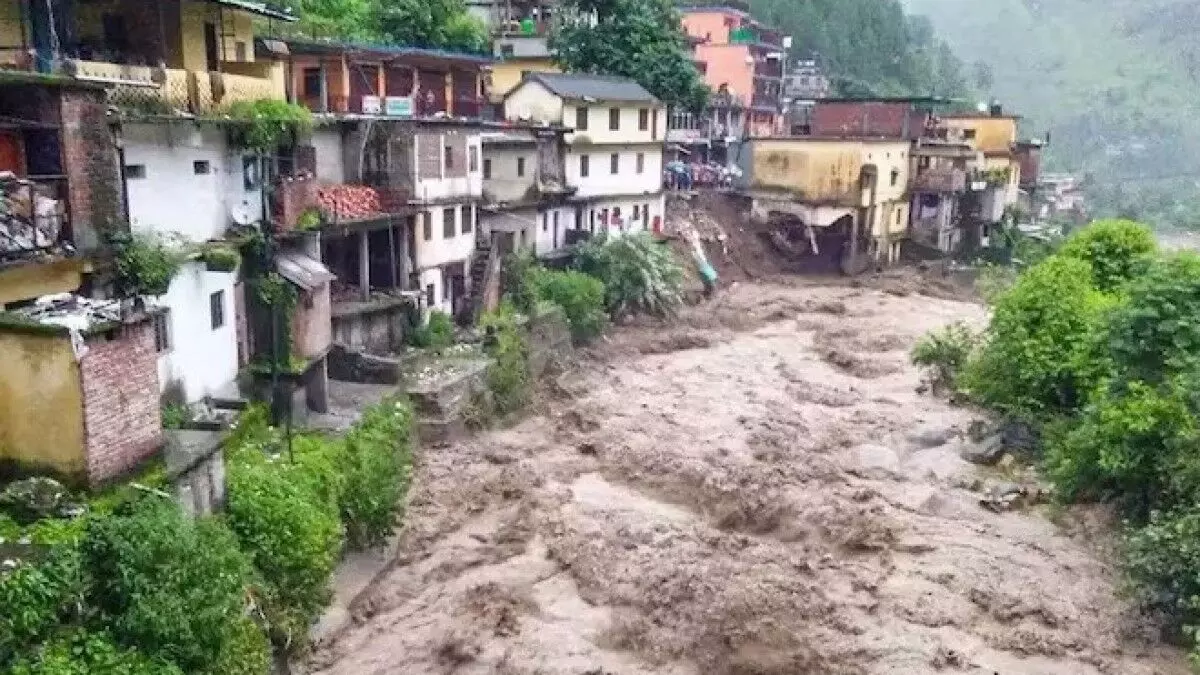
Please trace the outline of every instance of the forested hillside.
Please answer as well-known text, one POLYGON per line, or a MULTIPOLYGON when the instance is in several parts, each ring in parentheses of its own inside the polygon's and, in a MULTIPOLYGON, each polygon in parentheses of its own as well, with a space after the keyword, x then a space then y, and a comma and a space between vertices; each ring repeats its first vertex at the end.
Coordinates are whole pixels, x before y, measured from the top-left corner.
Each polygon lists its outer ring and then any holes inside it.
POLYGON ((1052 131, 1051 166, 1091 175, 1090 197, 1101 210, 1149 219, 1161 224, 1191 225, 1200 206, 1200 47, 1200 0, 905 0, 910 11, 926 15, 967 66, 973 85, 990 92, 1027 116, 1025 131, 1033 133, 1052 131))
POLYGON ((793 56, 816 55, 833 78, 838 93, 845 95, 875 94, 884 95, 964 95, 968 87, 961 64, 947 45, 936 35, 929 21, 922 17, 907 16, 898 0, 751 0, 753 12, 758 19, 778 27, 786 34, 794 37, 793 56))

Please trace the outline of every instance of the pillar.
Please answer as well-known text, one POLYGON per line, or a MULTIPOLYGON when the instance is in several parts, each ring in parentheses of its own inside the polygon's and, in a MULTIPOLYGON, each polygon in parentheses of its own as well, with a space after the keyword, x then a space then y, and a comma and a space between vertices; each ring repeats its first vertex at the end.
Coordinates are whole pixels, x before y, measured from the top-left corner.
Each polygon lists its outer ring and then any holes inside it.
POLYGON ((306 404, 309 410, 319 413, 328 413, 328 375, 327 358, 322 358, 319 364, 313 367, 306 387, 306 404))
POLYGON ((370 301, 370 249, 368 232, 364 230, 358 232, 359 248, 359 276, 358 280, 360 291, 363 301, 370 301))

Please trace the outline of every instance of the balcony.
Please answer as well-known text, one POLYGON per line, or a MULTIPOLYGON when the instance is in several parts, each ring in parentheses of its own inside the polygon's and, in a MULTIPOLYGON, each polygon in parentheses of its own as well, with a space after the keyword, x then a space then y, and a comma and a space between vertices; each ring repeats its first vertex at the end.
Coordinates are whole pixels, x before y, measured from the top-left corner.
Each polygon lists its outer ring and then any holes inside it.
MULTIPOLYGON (((284 99, 284 92, 278 82, 270 77, 266 64, 257 69, 243 68, 243 74, 232 72, 213 72, 127 65, 97 61, 71 60, 65 63, 66 72, 77 79, 105 84, 109 86, 111 102, 119 108, 146 113, 170 114, 180 112, 200 114, 214 113, 236 102, 271 98, 284 99)), ((259 64, 236 64, 244 66, 253 66, 259 64)))
POLYGON ((965 191, 967 183, 967 174, 965 170, 956 168, 927 168, 919 171, 912 180, 912 190, 919 191, 941 193, 953 193, 965 191))

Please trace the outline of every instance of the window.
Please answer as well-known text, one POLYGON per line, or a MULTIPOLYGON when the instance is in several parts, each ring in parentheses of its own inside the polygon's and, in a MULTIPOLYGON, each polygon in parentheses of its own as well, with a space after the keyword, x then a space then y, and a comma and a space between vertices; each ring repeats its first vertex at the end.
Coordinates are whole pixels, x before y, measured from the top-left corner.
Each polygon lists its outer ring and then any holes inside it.
POLYGON ((968 129, 963 129, 963 135, 964 139, 969 140, 974 140, 976 137, 976 130, 972 128, 968 129))
POLYGON ((895 223, 897 225, 901 224, 902 210, 897 208, 896 212, 895 223))
POLYGON ((645 158, 644 153, 637 153, 636 158, 636 173, 641 174, 644 172, 644 162, 645 158))
POLYGON ((525 173, 525 157, 518 157, 516 161, 516 173, 518 177, 523 177, 525 173))
POLYGON ((224 291, 220 290, 215 292, 210 295, 210 316, 212 329, 216 330, 224 326, 225 322, 224 291))
POLYGON ((242 41, 238 41, 235 45, 235 57, 236 61, 241 62, 247 61, 247 47, 246 43, 242 41))
POLYGON ((638 113, 638 129, 642 131, 648 130, 649 126, 649 109, 640 109, 638 113))
POLYGON ((320 97, 322 93, 322 74, 320 68, 303 68, 303 94, 306 98, 313 97, 320 97))
POLYGON ((613 207, 612 214, 614 222, 619 221, 621 217, 621 212, 620 207, 613 207))
POLYGON ((466 235, 471 233, 473 229, 473 211, 471 205, 466 205, 463 207, 462 218, 462 234, 466 235))
POLYGON ((609 113, 609 130, 619 130, 620 122, 620 108, 610 108, 609 113))
POLYGON ((510 44, 506 44, 501 46, 501 57, 505 58, 509 58, 513 57, 515 52, 514 45, 510 44))
POLYGON ((890 176, 890 182, 891 186, 895 186, 898 184, 898 180, 900 172, 898 169, 892 169, 890 176))
POLYGON ((435 289, 435 284, 427 284, 425 288, 425 293, 426 307, 432 307, 436 304, 435 289))
POLYGON ((602 208, 600 215, 600 224, 607 227, 610 223, 609 222, 609 208, 602 208))
POLYGON ((154 315, 153 322, 155 345, 156 353, 162 353, 170 351, 172 347, 170 328, 170 310, 166 309, 154 315))
POLYGON ((454 160, 452 147, 447 144, 444 148, 444 166, 446 171, 451 171, 454 167, 454 160))
POLYGON ((548 232, 549 214, 547 213, 543 213, 542 222, 542 232, 548 232))
POLYGON ((576 109, 576 117, 575 130, 580 131, 586 131, 588 128, 588 108, 582 106, 576 109))
POLYGON ((444 238, 449 239, 456 236, 456 209, 452 207, 443 209, 443 234, 444 238))
POLYGON ((619 170, 619 153, 612 153, 610 156, 610 173, 617 174, 619 170))
POLYGON ((635 204, 633 207, 631 218, 633 220, 637 220, 639 217, 639 206, 635 204))
POLYGON ((193 171, 195 175, 207 175, 211 173, 211 163, 207 160, 198 160, 193 162, 193 171))
POLYGON ((138 164, 136 165, 125 165, 125 177, 128 179, 146 179, 146 166, 142 164, 138 164))
POLYGON ((432 216, 431 212, 422 212, 423 224, 423 239, 429 242, 432 238, 432 216))
POLYGON ((553 214, 553 247, 556 248, 558 247, 559 235, 559 212, 555 211, 553 214))
POLYGON ((491 179, 492 175, 492 164, 490 158, 485 158, 483 161, 483 175, 484 179, 491 179))
POLYGON ((580 177, 589 177, 589 155, 580 155, 580 177))
POLYGON ((468 149, 469 172, 475 172, 479 171, 479 149, 475 146, 470 146, 468 149))

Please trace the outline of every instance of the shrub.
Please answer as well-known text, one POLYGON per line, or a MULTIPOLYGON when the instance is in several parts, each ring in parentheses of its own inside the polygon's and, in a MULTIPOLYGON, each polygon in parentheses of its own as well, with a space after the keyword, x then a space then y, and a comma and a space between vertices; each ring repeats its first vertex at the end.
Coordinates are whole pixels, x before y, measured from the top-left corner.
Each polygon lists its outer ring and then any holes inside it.
POLYGON ((595 277, 576 271, 561 271, 538 269, 530 274, 530 283, 538 300, 550 302, 562 308, 570 326, 573 340, 577 343, 583 343, 595 338, 601 333, 606 322, 605 307, 605 288, 603 283, 595 277))
POLYGON ((1047 468, 1062 496, 1071 499, 1117 497, 1134 516, 1143 517, 1151 508, 1162 506, 1177 462, 1189 451, 1195 438, 1195 421, 1182 392, 1172 387, 1156 388, 1134 381, 1120 391, 1103 391, 1087 408, 1077 424, 1047 448, 1047 468))
POLYGON ((1200 558, 1200 506, 1191 506, 1175 511, 1153 513, 1145 526, 1132 529, 1125 538, 1125 568, 1138 598, 1143 605, 1164 612, 1179 627, 1200 623, 1200 558))
POLYGON ((336 508, 337 491, 298 464, 286 464, 282 459, 276 462, 239 462, 231 466, 227 474, 228 494, 226 521, 258 573, 261 605, 272 640, 286 648, 295 648, 305 643, 311 622, 322 611, 330 596, 329 581, 341 550, 342 532, 336 508))
POLYGON ((426 348, 439 351, 453 344, 454 327, 450 316, 444 312, 434 310, 429 313, 428 321, 423 325, 418 327, 411 333, 410 342, 412 346, 419 348, 426 348))
POLYGON ((1085 262, 1071 258, 1054 256, 1023 273, 1015 285, 998 300, 981 349, 962 374, 961 385, 982 402, 1017 416, 1045 417, 1075 411, 1083 402, 1099 376, 1086 361, 1104 313, 1112 304, 1109 298, 1092 287, 1090 267, 1085 262))
POLYGON ((504 294, 518 311, 528 314, 534 310, 537 298, 533 283, 533 276, 541 269, 532 251, 526 248, 520 248, 506 256, 503 263, 504 294))
POLYGON ((231 532, 218 522, 208 519, 189 521, 171 500, 155 497, 145 497, 122 505, 109 517, 90 520, 81 543, 82 559, 89 578, 88 598, 117 642, 136 646, 149 657, 172 662, 186 672, 206 671, 219 661, 229 645, 229 626, 243 617, 245 586, 251 568, 231 532))
POLYGON ((0 572, 0 647, 0 670, 19 653, 49 637, 57 628, 60 622, 76 613, 81 603, 84 589, 77 548, 70 545, 60 545, 52 548, 47 559, 36 563, 22 562, 14 569, 0 572))
POLYGON ((487 342, 487 349, 493 360, 487 374, 488 387, 492 395, 492 403, 497 413, 506 415, 519 411, 529 402, 531 394, 531 377, 529 366, 528 346, 515 311, 511 305, 504 303, 496 311, 484 315, 479 323, 490 336, 487 342))
POLYGON ((988 264, 981 267, 979 274, 975 282, 975 288, 981 298, 989 305, 993 305, 1015 284, 1017 276, 1017 270, 1011 266, 994 264, 988 264))
POLYGON ((935 331, 928 333, 917 342, 911 353, 912 362, 927 371, 930 384, 935 393, 948 389, 953 390, 960 371, 967 362, 977 341, 977 335, 963 322, 955 322, 935 331))
POLYGON ((618 317, 628 313, 644 313, 656 316, 671 315, 682 303, 683 268, 670 249, 659 243, 649 234, 645 232, 614 237, 600 236, 587 241, 578 251, 577 263, 580 270, 599 279, 605 286, 607 309, 612 316, 618 317))
POLYGON ((167 245, 160 237, 139 234, 127 235, 114 235, 112 243, 115 250, 117 281, 123 293, 131 295, 160 296, 168 292, 171 281, 175 277, 186 258, 183 252, 167 245))
POLYGON ((208 271, 229 273, 235 271, 241 262, 241 255, 236 249, 230 246, 221 244, 213 244, 204 248, 201 254, 201 258, 208 271))
POLYGON ((226 647, 215 664, 203 675, 266 675, 273 672, 271 648, 266 636, 257 623, 248 617, 242 617, 227 627, 226 647))
POLYGON ((182 675, 183 671, 173 664, 150 658, 135 650, 119 647, 108 634, 76 630, 60 636, 42 646, 28 657, 17 662, 9 672, 13 675, 182 675))
POLYGON ((1139 380, 1154 383, 1161 382, 1177 374, 1195 371, 1200 365, 1200 255, 1185 253, 1162 259, 1149 266, 1147 272, 1128 286, 1127 299, 1113 313, 1108 323, 1106 334, 1108 355, 1116 367, 1118 379, 1139 380))
POLYGON ((339 505, 349 544, 356 548, 367 548, 384 542, 393 531, 410 480, 411 466, 413 412, 407 401, 387 400, 368 409, 346 435, 338 467, 346 476, 339 505))
POLYGON ((1155 237, 1148 226, 1130 220, 1102 220, 1093 223, 1069 237, 1059 251, 1059 255, 1080 259, 1088 263, 1091 267, 1094 286, 1104 292, 1113 292, 1145 271, 1153 258, 1157 248, 1155 237))

